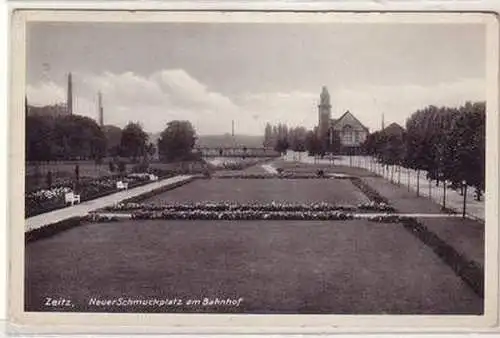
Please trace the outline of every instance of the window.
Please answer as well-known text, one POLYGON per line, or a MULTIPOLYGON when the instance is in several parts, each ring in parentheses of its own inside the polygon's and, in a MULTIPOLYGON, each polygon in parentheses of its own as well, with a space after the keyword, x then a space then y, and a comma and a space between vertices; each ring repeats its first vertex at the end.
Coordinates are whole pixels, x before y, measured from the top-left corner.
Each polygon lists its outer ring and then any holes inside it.
POLYGON ((353 128, 349 125, 345 125, 342 130, 342 143, 345 145, 350 145, 354 143, 354 132, 353 128))

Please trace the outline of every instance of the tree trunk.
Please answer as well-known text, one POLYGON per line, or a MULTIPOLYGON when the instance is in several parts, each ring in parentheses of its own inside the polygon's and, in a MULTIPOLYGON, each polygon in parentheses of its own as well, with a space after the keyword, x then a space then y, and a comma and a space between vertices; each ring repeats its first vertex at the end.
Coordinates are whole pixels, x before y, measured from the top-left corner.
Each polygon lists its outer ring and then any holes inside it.
POLYGON ((421 195, 420 194, 420 185, 419 187, 420 179, 420 169, 417 169, 417 196, 421 195))
POLYGON ((443 205, 443 208, 446 208, 446 189, 447 191, 446 184, 446 180, 443 180, 443 203, 442 201, 443 205))
POLYGON ((467 196, 467 185, 465 184, 463 185, 462 185, 464 193, 463 196, 463 207, 462 218, 465 218, 466 214, 466 210, 467 196))
POLYGON ((408 191, 410 191, 410 170, 408 167, 407 172, 407 176, 408 180, 407 183, 408 191))

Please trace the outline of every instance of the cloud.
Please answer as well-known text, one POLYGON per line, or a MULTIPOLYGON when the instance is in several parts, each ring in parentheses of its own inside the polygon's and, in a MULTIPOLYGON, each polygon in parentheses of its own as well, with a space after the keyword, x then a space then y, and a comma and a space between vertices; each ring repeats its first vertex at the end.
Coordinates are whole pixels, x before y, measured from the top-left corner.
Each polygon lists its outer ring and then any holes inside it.
POLYGON ((27 88, 27 96, 31 104, 36 105, 52 105, 57 103, 66 102, 66 90, 53 82, 47 82, 45 83, 41 83, 36 86, 28 85, 27 88))
MULTIPOLYGON (((140 122, 147 131, 154 132, 161 131, 169 120, 184 119, 190 120, 200 134, 217 134, 231 132, 231 120, 235 121, 235 133, 248 134, 261 134, 265 124, 282 122, 291 125, 300 125, 312 128, 317 122, 317 107, 320 89, 308 91, 274 92, 247 92, 229 97, 208 87, 182 69, 167 69, 145 76, 129 72, 118 74, 107 72, 100 74, 84 74, 74 73, 75 112, 82 115, 97 118, 97 92, 102 91, 106 124, 114 124, 122 127, 130 121, 140 122)), ((405 120, 412 112, 429 104, 457 106, 469 100, 484 100, 486 88, 485 83, 482 79, 465 79, 460 81, 426 86, 408 84, 399 86, 376 86, 362 85, 354 87, 331 88, 332 117, 339 116, 348 109, 372 130, 379 128, 383 111, 386 123, 395 122, 403 124, 405 120)), ((28 99, 31 104, 52 104, 66 101, 65 88, 51 82, 28 86, 28 99)))
POLYGON ((361 86, 354 88, 343 88, 335 92, 331 93, 333 109, 337 115, 349 109, 366 125, 372 130, 380 129, 382 113, 384 114, 386 124, 394 122, 404 125, 407 118, 415 111, 429 105, 456 107, 462 105, 467 101, 475 101, 486 100, 486 85, 485 80, 472 78, 454 82, 437 83, 431 86, 425 86, 409 84, 397 86, 361 86))

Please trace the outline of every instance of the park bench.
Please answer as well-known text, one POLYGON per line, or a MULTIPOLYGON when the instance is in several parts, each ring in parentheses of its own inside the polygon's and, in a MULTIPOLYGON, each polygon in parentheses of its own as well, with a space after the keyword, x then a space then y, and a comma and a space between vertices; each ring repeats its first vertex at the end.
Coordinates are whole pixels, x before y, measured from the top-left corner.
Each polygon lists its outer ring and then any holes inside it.
POLYGON ((80 203, 80 195, 78 195, 73 192, 69 192, 65 194, 65 203, 71 203, 71 205, 74 205, 74 203, 80 203))
POLYGON ((127 190, 128 188, 128 182, 118 181, 116 184, 117 189, 122 190, 127 190))

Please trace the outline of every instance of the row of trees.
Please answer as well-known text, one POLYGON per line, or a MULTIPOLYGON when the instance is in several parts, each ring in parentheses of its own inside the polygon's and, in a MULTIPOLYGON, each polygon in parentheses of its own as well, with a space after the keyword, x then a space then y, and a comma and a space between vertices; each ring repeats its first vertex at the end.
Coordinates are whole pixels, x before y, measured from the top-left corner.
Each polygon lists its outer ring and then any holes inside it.
POLYGON ((340 138, 337 134, 327 135, 323 138, 318 135, 317 127, 311 130, 308 130, 302 126, 289 128, 286 124, 280 124, 272 126, 270 123, 267 123, 265 128, 263 145, 266 147, 272 148, 279 152, 283 152, 289 149, 291 150, 300 152, 307 151, 312 155, 323 155, 327 152, 334 152, 340 149, 340 138))
POLYGON ((70 159, 101 159, 106 155, 107 147, 106 136, 98 125, 90 118, 75 115, 61 116, 51 116, 34 115, 26 117, 26 159, 30 161, 44 161, 70 159))
POLYGON ((196 140, 196 132, 189 121, 172 121, 167 124, 156 145, 149 141, 149 136, 143 129, 140 124, 131 122, 122 129, 115 126, 105 126, 101 127, 91 118, 75 115, 48 116, 44 115, 28 115, 26 119, 26 161, 83 160, 94 160, 99 161, 106 156, 115 157, 127 157, 134 161, 150 158, 157 152, 161 160, 172 161, 185 158, 191 154, 196 140))
POLYGON ((457 108, 429 106, 417 111, 406 120, 406 130, 400 133, 393 133, 386 131, 377 132, 369 135, 364 145, 367 152, 387 164, 399 164, 417 170, 424 170, 428 172, 428 178, 436 181, 436 185, 441 181, 446 180, 458 185, 463 182, 480 190, 484 190, 485 176, 485 102, 472 103, 469 102, 462 106, 457 108))

